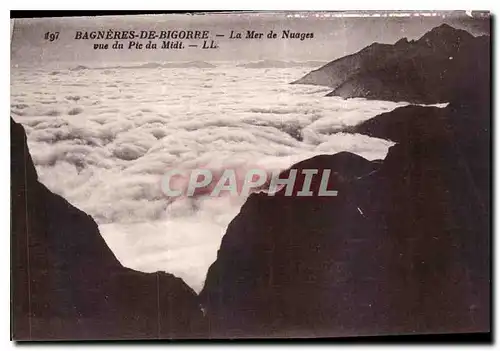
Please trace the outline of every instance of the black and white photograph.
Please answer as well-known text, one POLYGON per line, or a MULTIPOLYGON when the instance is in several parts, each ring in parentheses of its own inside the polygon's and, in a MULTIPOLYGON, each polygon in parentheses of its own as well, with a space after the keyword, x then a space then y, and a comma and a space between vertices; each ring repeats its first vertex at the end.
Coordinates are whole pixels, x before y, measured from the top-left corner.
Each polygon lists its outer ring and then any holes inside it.
POLYGON ((490 334, 491 330, 491 194, 492 190, 491 13, 484 11, 235 12, 177 13, 13 18, 11 22, 10 103, 11 339, 18 341, 113 340, 335 339, 386 336, 490 334))

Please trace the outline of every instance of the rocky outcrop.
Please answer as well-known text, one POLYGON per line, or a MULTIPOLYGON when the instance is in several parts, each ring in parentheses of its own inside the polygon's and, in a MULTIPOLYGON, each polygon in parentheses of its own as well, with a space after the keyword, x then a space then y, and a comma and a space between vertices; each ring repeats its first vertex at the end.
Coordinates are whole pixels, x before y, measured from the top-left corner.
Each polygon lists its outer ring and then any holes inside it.
POLYGON ((490 77, 484 73, 489 72, 490 40, 488 36, 475 37, 465 31, 444 24, 433 29, 414 42, 403 38, 393 45, 375 43, 354 54, 337 59, 297 80, 292 84, 308 84, 330 86, 334 90, 327 96, 339 96, 345 98, 360 97, 370 99, 411 102, 416 103, 437 103, 448 102, 459 96, 475 94, 474 87, 490 77))
MULTIPOLYGON (((271 197, 265 194, 252 194, 242 208, 240 213, 230 224, 224 237, 215 263, 210 267, 204 288, 200 295, 209 318, 211 335, 220 336, 261 337, 284 336, 324 336, 341 332, 338 328, 331 328, 334 320, 341 318, 335 307, 340 304, 355 303, 354 295, 347 300, 347 296, 335 295, 335 287, 347 283, 353 268, 348 261, 348 257, 366 249, 362 235, 368 231, 359 211, 346 195, 348 189, 356 177, 368 173, 377 167, 361 157, 347 153, 330 156, 324 155, 308 160, 294 168, 298 170, 317 167, 335 170, 329 182, 339 192, 337 197, 283 197, 284 188, 277 196, 271 197), (356 250, 345 248, 351 243, 356 243, 356 250)), ((345 318, 359 318, 353 314, 343 318, 346 328, 352 328, 345 318)))
POLYGON ((50 192, 38 179, 26 142, 26 137, 22 126, 11 120, 11 217, 12 335, 15 340, 101 339, 125 339, 194 338, 206 336, 203 317, 197 295, 180 279, 162 272, 148 273, 137 272, 122 266, 103 240, 93 219, 70 204, 63 198, 50 192))
POLYGON ((452 106, 446 109, 418 107, 406 107, 377 117, 361 125, 356 132, 392 139, 396 142, 383 162, 370 162, 350 153, 326 155, 308 160, 306 165, 296 165, 291 168, 330 168, 333 172, 331 181, 338 193, 336 197, 314 197, 251 195, 227 230, 216 260, 209 270, 205 284, 200 296, 210 324, 210 334, 218 336, 275 337, 338 336, 489 331, 490 236, 489 179, 489 114, 478 115, 466 106, 452 106))
POLYGON ((490 328, 490 170, 491 131, 489 37, 475 37, 443 24, 416 41, 399 40, 395 45, 374 44, 353 55, 335 61, 311 73, 296 83, 327 85, 334 88, 332 95, 425 103, 450 102, 446 108, 411 106, 400 108, 344 130, 394 141, 385 160, 371 162, 349 153, 319 156, 292 166, 296 169, 332 169, 330 183, 338 193, 336 197, 296 196, 304 181, 299 176, 291 196, 283 196, 283 190, 274 197, 261 193, 252 194, 227 229, 216 260, 210 268, 200 297, 209 322, 211 335, 224 336, 269 337, 346 336, 425 333, 488 332, 490 328))
MULTIPOLYGON (((453 104, 446 108, 411 106, 402 107, 390 112, 379 115, 345 131, 364 134, 375 137, 393 141, 402 144, 412 144, 419 143, 426 146, 430 152, 446 143, 458 150, 459 154, 455 155, 466 167, 470 177, 470 186, 475 187, 486 204, 489 204, 490 194, 490 187, 491 129, 490 108, 489 103, 485 101, 468 104, 465 99, 460 106, 453 104)), ((454 158, 446 162, 455 162, 454 158)), ((482 88, 476 87, 477 91, 482 88)), ((485 95, 486 100, 489 95, 485 95)))

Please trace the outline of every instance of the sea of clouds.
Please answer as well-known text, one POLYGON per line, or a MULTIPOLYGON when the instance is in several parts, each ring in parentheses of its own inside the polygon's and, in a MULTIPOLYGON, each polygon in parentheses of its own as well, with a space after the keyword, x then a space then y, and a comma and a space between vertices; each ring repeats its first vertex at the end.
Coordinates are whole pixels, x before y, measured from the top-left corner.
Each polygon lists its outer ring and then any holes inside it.
POLYGON ((174 68, 163 65, 143 65, 137 69, 115 67, 96 69, 29 69, 13 68, 11 76, 11 115, 26 128, 29 147, 41 182, 95 219, 104 238, 119 260, 127 267, 148 272, 159 270, 170 272, 182 278, 197 291, 201 290, 209 266, 213 262, 228 224, 237 214, 246 198, 226 196, 221 197, 167 198, 161 190, 162 175, 171 168, 190 169, 200 167, 221 170, 229 167, 241 170, 258 168, 270 171, 284 169, 299 161, 316 155, 350 151, 371 160, 384 158, 392 143, 385 140, 337 132, 340 128, 358 123, 407 103, 343 99, 323 96, 331 90, 323 87, 288 84, 312 69, 307 67, 249 69, 230 65, 207 68, 190 67, 174 68))

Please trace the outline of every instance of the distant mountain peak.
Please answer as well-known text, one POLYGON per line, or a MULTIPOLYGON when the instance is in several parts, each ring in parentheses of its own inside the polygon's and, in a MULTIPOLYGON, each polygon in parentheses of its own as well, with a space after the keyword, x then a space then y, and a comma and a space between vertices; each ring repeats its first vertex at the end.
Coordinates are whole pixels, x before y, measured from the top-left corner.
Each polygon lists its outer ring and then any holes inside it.
POLYGON ((409 42, 407 38, 408 37, 404 37, 400 39, 393 45, 398 46, 404 44, 408 44, 409 42))
POLYGON ((360 97, 380 100, 403 101, 418 103, 436 103, 449 102, 459 96, 475 94, 473 86, 468 80, 480 74, 481 78, 473 78, 475 80, 486 80, 489 74, 487 70, 490 40, 486 37, 476 37, 464 30, 455 28, 446 23, 432 29, 416 40, 400 39, 392 45, 388 44, 373 43, 357 52, 330 62, 291 83, 329 86, 334 90, 326 96, 338 96, 346 98, 360 97))
POLYGON ((468 32, 464 30, 455 28, 445 23, 444 23, 439 26, 434 28, 423 35, 418 41, 434 42, 441 43, 444 41, 451 42, 458 40, 470 39, 474 37, 468 32))
POLYGON ((455 30, 457 29, 453 27, 446 23, 444 23, 432 29, 431 31, 437 29, 454 30, 455 30))

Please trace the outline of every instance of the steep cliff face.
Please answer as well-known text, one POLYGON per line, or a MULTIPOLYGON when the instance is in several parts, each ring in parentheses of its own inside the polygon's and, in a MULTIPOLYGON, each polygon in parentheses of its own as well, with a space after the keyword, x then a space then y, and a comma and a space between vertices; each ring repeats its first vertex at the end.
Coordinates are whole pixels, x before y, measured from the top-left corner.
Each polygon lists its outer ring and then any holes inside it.
POLYGON ((205 335, 204 322, 197 295, 180 279, 162 272, 148 274, 134 271, 123 267, 103 240, 93 219, 67 202, 61 197, 52 193, 42 184, 38 182, 36 171, 29 153, 23 128, 11 119, 11 230, 12 326, 13 338, 17 340, 63 339, 182 338, 201 337, 205 335))
POLYGON ((375 43, 354 54, 335 60, 292 83, 330 86, 334 90, 326 96, 339 96, 345 98, 361 97, 371 99, 398 101, 406 101, 416 103, 435 103, 448 102, 458 95, 474 94, 473 83, 485 83, 489 76, 490 37, 474 37, 467 32, 444 24, 433 29, 416 41, 408 41, 404 38, 393 45, 375 43))
POLYGON ((394 46, 387 44, 374 43, 358 52, 333 61, 317 69, 312 71, 291 84, 306 84, 328 86, 334 88, 339 86, 353 75, 365 69, 368 65, 377 66, 382 64, 387 58, 395 58, 403 52, 405 48, 400 46, 394 46))
POLYGON ((449 162, 459 162, 465 166, 470 177, 469 187, 475 188, 489 212, 491 172, 490 162, 491 154, 491 112, 489 102, 489 93, 483 90, 481 85, 475 89, 483 92, 482 98, 464 99, 445 108, 441 108, 414 106, 401 107, 391 112, 382 114, 366 121, 354 127, 344 130, 348 132, 359 133, 396 142, 402 144, 412 144, 419 143, 426 146, 429 152, 440 150, 447 144, 457 152, 451 160, 445 160, 444 166, 449 162))
POLYGON ((354 308, 363 295, 366 302, 375 297, 372 292, 366 289, 378 273, 365 270, 370 268, 372 240, 366 240, 366 222, 349 195, 349 189, 356 178, 369 173, 378 166, 358 156, 346 153, 319 156, 291 168, 300 170, 313 168, 333 170, 329 188, 339 191, 336 197, 298 197, 294 189, 292 197, 283 196, 284 190, 274 198, 264 194, 252 194, 243 207, 239 215, 231 222, 223 239, 216 262, 210 268, 204 288, 200 295, 209 317, 211 336, 320 336, 350 333, 356 334, 356 321, 360 318, 369 321, 373 316, 373 310, 366 305, 356 309, 356 313, 348 313, 349 308, 354 308), (366 274, 353 285, 349 285, 353 277, 359 275, 361 270, 366 274), (339 318, 343 319, 338 328, 332 328, 339 318), (362 256, 364 260, 351 260, 350 256, 362 256))
POLYGON ((307 167, 296 165, 291 168, 330 168, 335 176, 333 183, 338 191, 338 197, 312 197, 252 195, 227 229, 217 259, 208 272, 206 283, 200 296, 210 322, 211 335, 273 336, 330 336, 489 331, 489 251, 490 220, 489 197, 489 129, 489 114, 476 116, 466 107, 451 106, 446 109, 411 107, 401 109, 379 116, 359 127, 357 132, 389 138, 397 142, 383 162, 370 162, 348 153, 321 156, 307 161, 307 167), (402 114, 408 114, 406 120, 412 127, 389 128, 390 123, 401 123, 402 114), (483 119, 486 123, 472 123, 474 119, 483 119))

